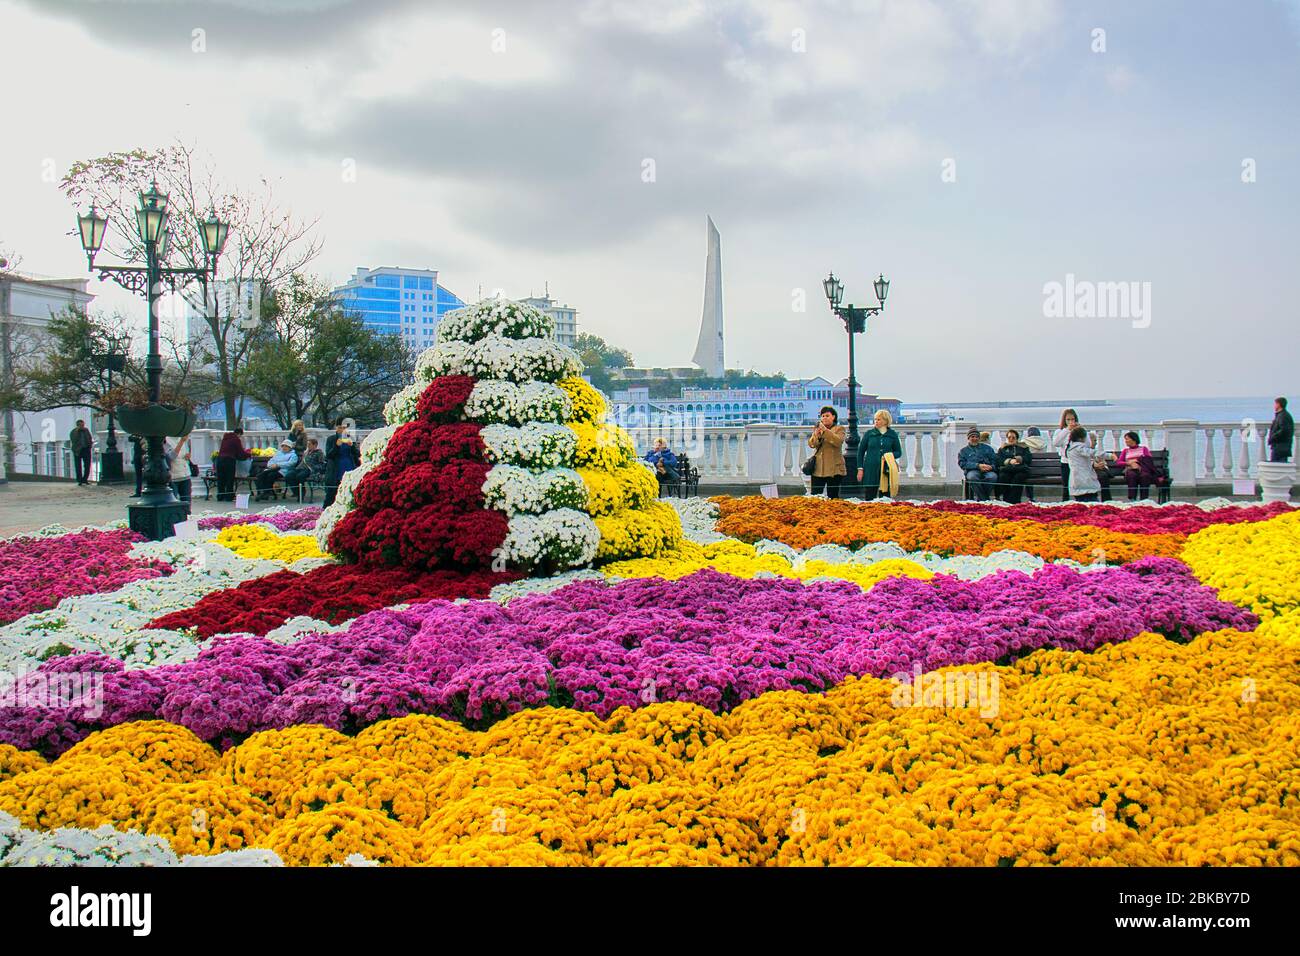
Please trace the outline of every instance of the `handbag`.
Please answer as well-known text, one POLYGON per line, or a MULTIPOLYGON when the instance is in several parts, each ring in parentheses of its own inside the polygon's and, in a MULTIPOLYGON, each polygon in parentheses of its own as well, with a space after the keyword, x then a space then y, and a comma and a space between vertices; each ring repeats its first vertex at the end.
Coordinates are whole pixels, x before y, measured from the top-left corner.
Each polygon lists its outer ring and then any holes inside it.
POLYGON ((188 463, 189 473, 191 477, 195 477, 199 475, 199 470, 196 464, 191 460, 188 463))
POLYGON ((801 470, 804 475, 813 476, 816 469, 816 454, 808 457, 801 467, 801 470))

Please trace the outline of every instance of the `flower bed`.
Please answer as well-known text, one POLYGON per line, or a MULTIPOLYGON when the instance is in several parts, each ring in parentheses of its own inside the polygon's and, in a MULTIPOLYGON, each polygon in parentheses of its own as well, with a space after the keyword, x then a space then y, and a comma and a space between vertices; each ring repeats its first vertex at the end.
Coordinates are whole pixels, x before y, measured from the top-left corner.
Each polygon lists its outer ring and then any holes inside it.
MULTIPOLYGON (((1300 865, 1294 732, 1300 652, 1256 635, 1225 630, 1180 646, 1152 634, 1086 654, 1046 649, 1009 666, 980 668, 1000 689, 995 720, 964 709, 898 705, 898 684, 870 677, 845 681, 824 694, 772 693, 719 716, 698 705, 671 701, 615 711, 603 720, 568 709, 525 710, 480 733, 428 715, 380 721, 354 736, 308 724, 257 733, 220 755, 182 727, 157 723, 126 724, 93 735, 53 762, 0 749, 0 808, 31 828, 112 826, 165 840, 174 854, 217 854, 263 847, 288 865, 320 865, 364 858, 398 865, 794 865, 911 863, 925 865, 1300 865), (1235 689, 1249 675, 1268 691, 1252 706, 1235 689)), ((135 857, 169 862, 152 843, 135 857)), ((103 831, 97 841, 133 839, 103 831)))
POLYGON ((1185 538, 1180 534, 1131 534, 1093 526, 1028 520, 1007 520, 982 514, 952 513, 928 507, 883 503, 858 504, 816 497, 770 499, 752 497, 737 499, 717 499, 721 514, 715 530, 743 541, 775 540, 800 549, 827 543, 855 547, 874 542, 893 542, 907 550, 928 550, 943 555, 964 554, 985 555, 1004 550, 1024 551, 1049 560, 1068 559, 1088 563, 1099 559, 1114 564, 1155 556, 1176 557, 1185 538))
MULTIPOLYGON (((850 676, 884 676, 951 665, 1009 661, 1044 647, 1087 651, 1153 630, 1180 642, 1223 627, 1251 628, 1257 620, 1247 611, 1218 600, 1177 561, 1148 558, 1129 567, 1089 573, 1048 566, 1031 576, 1006 571, 971 583, 940 575, 928 581, 898 576, 879 582, 869 594, 850 583, 745 580, 705 570, 677 582, 649 579, 617 583, 580 582, 552 593, 517 599, 503 608, 489 602, 435 602, 367 615, 345 630, 304 637, 288 646, 250 637, 223 638, 192 661, 150 670, 112 671, 104 682, 104 714, 88 715, 77 708, 0 708, 0 742, 53 754, 100 726, 151 716, 182 724, 209 742, 234 741, 251 732, 305 722, 349 730, 408 713, 432 714, 483 727, 524 708, 558 704, 606 716, 619 707, 676 699, 722 713, 768 691, 823 691, 850 676)), ((102 672, 104 657, 62 658, 42 670, 102 672)), ((312 573, 329 587, 354 588, 353 567, 328 567, 312 573)), ((271 574, 236 590, 273 592, 286 583, 271 574)), ((249 628, 266 626, 265 609, 243 611, 249 628)), ((376 598, 390 604, 407 596, 396 591, 376 598)), ((468 582, 443 579, 438 587, 466 587, 468 582)), ((292 611, 320 616, 315 606, 298 606, 292 611)))
POLYGON ((307 558, 328 558, 329 556, 319 550, 315 536, 308 534, 277 534, 260 525, 232 525, 220 531, 216 538, 216 542, 244 558, 292 562, 307 558))
POLYGON ((173 567, 160 560, 140 560, 129 557, 132 546, 146 540, 143 536, 125 529, 85 530, 53 537, 18 537, 0 541, 0 566, 4 572, 0 584, 0 626, 33 612, 53 607, 66 597, 111 591, 137 580, 167 576, 173 567))
POLYGON ((322 512, 322 508, 311 506, 302 508, 282 510, 274 508, 261 512, 239 515, 212 515, 198 518, 198 527, 202 530, 217 530, 229 527, 251 524, 264 524, 269 525, 279 531, 311 531, 315 526, 322 512))
POLYGON ((300 615, 332 623, 340 623, 370 611, 400 604, 461 597, 484 597, 494 585, 518 579, 522 575, 512 572, 489 572, 419 571, 400 566, 374 568, 355 565, 330 565, 301 573, 282 571, 242 583, 236 587, 205 596, 191 608, 165 615, 149 623, 148 627, 181 630, 192 628, 201 637, 240 632, 263 634, 300 615))
MULTIPOLYGON (((1162 506, 1115 506, 1073 503, 1044 507, 1033 504, 995 505, 976 502, 943 500, 925 504, 924 508, 939 512, 981 515, 1006 520, 1032 520, 1047 523, 1062 523, 1093 526, 1130 534, 1173 534, 1188 535, 1215 525, 1259 522, 1291 512, 1292 506, 1284 502, 1207 509, 1195 504, 1169 504, 1162 506)), ((916 507, 907 502, 904 507, 916 507)))

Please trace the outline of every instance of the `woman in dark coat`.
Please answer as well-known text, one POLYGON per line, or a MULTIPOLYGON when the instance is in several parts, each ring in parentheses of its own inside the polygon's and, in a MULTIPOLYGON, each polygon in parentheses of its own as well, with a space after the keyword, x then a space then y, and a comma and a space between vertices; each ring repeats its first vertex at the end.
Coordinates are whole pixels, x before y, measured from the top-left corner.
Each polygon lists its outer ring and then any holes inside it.
POLYGON ((344 474, 356 467, 359 463, 359 450, 349 434, 344 419, 339 419, 336 424, 336 432, 327 439, 325 455, 327 462, 325 507, 332 505, 336 497, 338 486, 344 474))
POLYGON ((862 487, 862 499, 873 500, 878 494, 881 481, 881 463, 885 454, 892 453, 896 464, 901 472, 903 461, 903 451, 900 438, 892 427, 892 417, 889 412, 882 409, 874 413, 874 427, 863 435, 859 446, 857 480, 862 487))
POLYGON ((999 485, 1004 501, 1013 504, 1019 504, 1023 495, 1031 472, 1032 452, 1028 446, 1021 441, 1018 429, 1006 429, 1006 443, 997 451, 997 465, 996 470, 1000 480, 999 485))
POLYGON ((223 434, 214 468, 216 476, 218 492, 217 501, 235 501, 237 462, 251 459, 251 452, 242 444, 243 427, 237 427, 231 431, 223 434))

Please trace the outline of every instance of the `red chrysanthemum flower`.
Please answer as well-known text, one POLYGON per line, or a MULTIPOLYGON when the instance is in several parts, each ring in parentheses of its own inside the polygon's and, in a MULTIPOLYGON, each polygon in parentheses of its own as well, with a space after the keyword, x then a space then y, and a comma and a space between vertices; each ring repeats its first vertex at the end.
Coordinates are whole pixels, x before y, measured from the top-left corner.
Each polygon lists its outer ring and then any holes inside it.
POLYGON ((416 412, 417 420, 432 423, 449 423, 463 419, 463 406, 469 397, 475 384, 474 379, 468 376, 446 376, 437 378, 425 389, 418 400, 416 412))

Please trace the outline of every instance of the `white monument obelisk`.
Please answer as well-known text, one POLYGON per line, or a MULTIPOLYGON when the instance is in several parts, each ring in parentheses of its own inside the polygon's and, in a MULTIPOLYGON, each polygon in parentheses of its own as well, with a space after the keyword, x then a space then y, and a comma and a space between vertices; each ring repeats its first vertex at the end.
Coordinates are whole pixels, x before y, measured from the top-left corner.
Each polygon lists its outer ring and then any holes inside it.
POLYGON ((724 318, 719 233, 710 216, 707 220, 707 253, 703 308, 700 332, 693 360, 710 377, 721 378, 725 375, 724 318))

